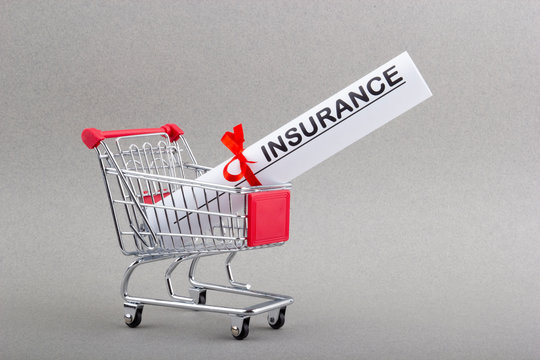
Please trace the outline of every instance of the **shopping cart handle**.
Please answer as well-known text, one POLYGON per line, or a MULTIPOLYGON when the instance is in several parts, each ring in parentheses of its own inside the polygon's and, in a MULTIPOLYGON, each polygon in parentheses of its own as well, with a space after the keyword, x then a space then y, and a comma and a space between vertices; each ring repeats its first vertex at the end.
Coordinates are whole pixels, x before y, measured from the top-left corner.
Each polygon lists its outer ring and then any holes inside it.
POLYGON ((87 128, 83 130, 81 137, 84 144, 90 149, 97 147, 103 139, 120 137, 124 136, 141 135, 159 133, 167 133, 171 141, 177 141, 184 132, 176 124, 167 124, 159 128, 139 129, 116 130, 108 131, 103 131, 93 128, 87 128))

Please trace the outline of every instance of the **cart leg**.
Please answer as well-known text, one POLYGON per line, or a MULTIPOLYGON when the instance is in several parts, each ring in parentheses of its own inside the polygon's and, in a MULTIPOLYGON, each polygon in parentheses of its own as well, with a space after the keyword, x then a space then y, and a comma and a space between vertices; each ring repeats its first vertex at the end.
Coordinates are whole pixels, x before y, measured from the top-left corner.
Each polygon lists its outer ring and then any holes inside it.
POLYGON ((190 289, 190 297, 181 296, 175 293, 172 283, 171 276, 173 271, 177 268, 179 264, 185 260, 192 259, 192 265, 199 257, 189 256, 179 257, 174 260, 165 273, 165 277, 168 291, 170 296, 175 299, 182 302, 188 302, 198 304, 205 304, 206 300, 206 292, 204 289, 194 288, 190 289))
POLYGON ((245 289, 247 290, 251 288, 251 284, 246 284, 234 281, 234 278, 232 272, 232 268, 231 263, 237 253, 235 252, 231 252, 228 256, 226 260, 226 267, 228 278, 230 283, 233 287, 241 289, 245 289))
MULTIPOLYGON (((199 260, 201 256, 195 256, 192 260, 188 275, 190 282, 193 286, 189 289, 192 300, 197 304, 206 304, 206 297, 207 289, 204 283, 198 282, 195 281, 195 273, 197 266, 199 260)), ((237 252, 231 252, 228 256, 226 260, 226 268, 229 282, 234 288, 242 290, 249 290, 252 286, 249 284, 240 283, 235 281, 232 272, 232 268, 231 263, 235 256, 237 252)), ((168 280, 169 289, 171 289, 171 285, 169 280, 168 280)), ((178 266, 176 264, 174 267, 178 266)))
MULTIPOLYGON (((196 304, 200 304, 202 305, 206 304, 207 289, 202 286, 195 286, 192 282, 189 291, 191 296, 193 300, 196 304)), ((193 257, 189 270, 188 279, 194 279, 194 273, 196 269, 199 260, 201 256, 193 257)))
POLYGON ((121 285, 121 297, 127 302, 131 301, 128 298, 130 297, 128 293, 129 281, 134 271, 138 266, 152 262, 163 260, 173 257, 171 256, 149 256, 147 257, 141 257, 137 259, 128 266, 125 272, 121 285))

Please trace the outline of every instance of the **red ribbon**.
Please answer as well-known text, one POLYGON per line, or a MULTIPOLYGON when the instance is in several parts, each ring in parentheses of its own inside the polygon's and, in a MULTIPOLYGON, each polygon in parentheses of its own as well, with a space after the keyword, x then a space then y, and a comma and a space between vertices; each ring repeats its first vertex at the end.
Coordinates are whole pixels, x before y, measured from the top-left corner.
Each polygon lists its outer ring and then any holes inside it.
POLYGON ((248 161, 243 154, 244 146, 243 148, 244 138, 242 123, 233 128, 234 133, 226 132, 223 136, 221 140, 224 145, 233 152, 234 156, 225 166, 223 170, 223 174, 226 180, 233 182, 240 180, 244 177, 251 186, 258 186, 262 185, 250 168, 249 169, 248 163, 256 163, 253 161, 248 161), (228 171, 228 167, 234 160, 238 160, 240 164, 240 174, 230 174, 228 171))

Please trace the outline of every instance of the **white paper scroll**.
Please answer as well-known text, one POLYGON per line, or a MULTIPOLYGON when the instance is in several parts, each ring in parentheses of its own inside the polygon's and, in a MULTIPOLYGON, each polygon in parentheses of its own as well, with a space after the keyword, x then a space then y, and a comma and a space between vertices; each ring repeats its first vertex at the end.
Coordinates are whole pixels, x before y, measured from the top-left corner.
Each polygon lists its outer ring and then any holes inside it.
MULTIPOLYGON (((404 52, 296 118, 245 149, 242 154, 250 161, 254 161, 249 166, 263 185, 276 184, 289 182, 311 168, 430 97, 431 92, 409 55, 404 52)), ((233 156, 197 179, 203 182, 241 187, 248 185, 245 179, 235 182, 228 182, 223 175, 223 169, 233 156)), ((156 231, 158 220, 163 229, 167 227, 164 211, 160 210, 156 219, 155 213, 149 213, 149 220, 156 231)), ((196 194, 194 198, 185 199, 191 205, 204 203, 204 199, 196 194)), ((238 160, 229 165, 229 172, 233 174, 239 172, 238 160)), ((178 190, 173 195, 177 204, 184 203, 178 190)), ((172 201, 169 196, 162 202, 166 205, 171 205, 172 201)), ((217 202, 214 201, 211 210, 217 212, 217 202)), ((176 222, 171 228, 178 229, 176 222)), ((206 221, 202 226, 209 226, 206 221)), ((182 228, 187 228, 185 223, 182 228)), ((249 127, 249 123, 243 125, 249 127)))

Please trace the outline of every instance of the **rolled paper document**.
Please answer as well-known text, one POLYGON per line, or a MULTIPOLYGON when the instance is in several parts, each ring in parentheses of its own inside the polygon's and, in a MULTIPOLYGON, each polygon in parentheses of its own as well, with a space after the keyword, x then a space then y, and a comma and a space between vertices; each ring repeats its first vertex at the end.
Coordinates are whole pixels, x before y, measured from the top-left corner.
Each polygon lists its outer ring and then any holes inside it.
MULTIPOLYGON (((233 175, 241 173, 248 167, 253 176, 263 185, 287 183, 303 173, 430 97, 432 93, 407 52, 406 51, 306 112, 245 149, 236 152, 234 157, 230 158, 198 178, 202 182, 240 187, 249 186, 245 177, 241 179, 233 175), (241 163, 240 158, 247 160, 241 163)), ((156 232, 158 228, 187 228, 187 224, 178 223, 174 216, 165 216, 165 209, 157 212, 149 212, 148 216, 151 226, 156 232)), ((175 197, 176 204, 182 204, 185 198, 189 206, 204 204, 209 199, 204 199, 201 193, 191 192, 192 196, 185 192, 177 191, 161 201, 164 205, 171 206, 175 197)), ((216 211, 219 205, 219 200, 209 200, 209 211, 216 211)), ((210 229, 210 224, 204 218, 201 227, 210 229)), ((243 133, 241 139, 243 143, 243 133)))

